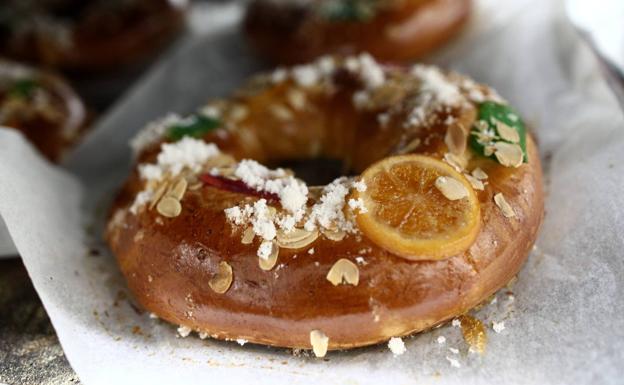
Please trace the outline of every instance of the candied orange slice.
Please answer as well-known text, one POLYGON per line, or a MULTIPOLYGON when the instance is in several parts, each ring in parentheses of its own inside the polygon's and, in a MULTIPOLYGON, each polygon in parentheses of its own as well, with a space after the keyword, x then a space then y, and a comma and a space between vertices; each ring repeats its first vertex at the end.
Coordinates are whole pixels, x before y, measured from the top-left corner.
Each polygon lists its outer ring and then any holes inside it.
POLYGON ((361 231, 376 244, 395 254, 411 260, 427 260, 440 259, 460 253, 468 248, 474 241, 480 228, 480 205, 474 190, 466 179, 449 165, 435 158, 419 155, 406 155, 386 158, 372 165, 362 173, 362 179, 368 188, 364 191, 355 193, 357 198, 361 198, 367 210, 357 215, 356 219, 361 231))

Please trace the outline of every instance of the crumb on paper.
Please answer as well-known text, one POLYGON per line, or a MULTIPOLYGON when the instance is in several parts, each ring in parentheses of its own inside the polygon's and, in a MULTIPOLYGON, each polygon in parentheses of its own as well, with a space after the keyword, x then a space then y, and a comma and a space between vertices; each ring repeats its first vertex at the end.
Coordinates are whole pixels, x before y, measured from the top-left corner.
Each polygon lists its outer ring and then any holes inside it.
POLYGON ((404 354, 407 350, 403 341, 400 337, 393 337, 389 340, 388 344, 388 348, 391 350, 392 354, 396 356, 404 354))
POLYGON ((159 318, 155 313, 151 312, 149 314, 149 318, 152 319, 157 319, 159 318))
POLYGON ((492 329, 497 333, 501 333, 505 328, 505 326, 504 321, 499 322, 495 322, 495 320, 492 324, 492 329))
POLYGON ((177 330, 179 336, 183 338, 187 337, 192 331, 190 327, 184 326, 181 325, 177 330))
POLYGON ((440 344, 444 344, 446 342, 446 338, 443 336, 439 336, 437 339, 437 343, 440 344))
POLYGON ((446 356, 446 360, 449 362, 452 367, 459 368, 461 367, 461 365, 458 360, 452 357, 446 356))
POLYGON ((449 350, 450 351, 454 354, 459 354, 459 349, 450 347, 449 350))
POLYGON ((456 318, 452 320, 452 326, 456 327, 460 327, 461 325, 461 321, 458 319, 456 318))
POLYGON ((240 339, 236 339, 236 341, 240 346, 244 346, 248 341, 246 339, 238 338, 240 339))

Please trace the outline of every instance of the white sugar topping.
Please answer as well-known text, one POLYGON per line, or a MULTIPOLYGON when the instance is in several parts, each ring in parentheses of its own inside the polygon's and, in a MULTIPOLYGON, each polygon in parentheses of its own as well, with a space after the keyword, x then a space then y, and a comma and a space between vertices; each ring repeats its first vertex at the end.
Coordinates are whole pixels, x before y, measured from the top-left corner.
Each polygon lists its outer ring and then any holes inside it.
POLYGON ((334 58, 331 56, 323 56, 318 59, 316 63, 319 70, 323 75, 329 75, 333 73, 335 71, 336 65, 334 58))
POLYGON ((174 113, 170 113, 164 117, 154 121, 145 126, 142 130, 137 133, 134 138, 130 140, 130 145, 135 155, 150 145, 159 141, 165 134, 168 128, 182 120, 180 116, 174 113))
POLYGON ((458 85, 448 79, 442 71, 436 67, 418 64, 411 67, 411 74, 417 78, 422 82, 420 92, 415 106, 410 112, 405 123, 406 126, 413 126, 427 123, 427 117, 431 112, 441 108, 458 106, 466 101, 458 85))
POLYGON ((320 74, 317 68, 311 64, 306 65, 302 65, 296 66, 292 69, 292 75, 294 80, 299 86, 304 87, 310 87, 316 85, 320 79, 320 74))
POLYGON ((306 184, 280 169, 274 170, 269 169, 252 160, 242 160, 233 174, 249 186, 258 190, 272 193, 280 197, 282 212, 269 208, 266 199, 260 199, 252 205, 248 204, 231 207, 224 210, 227 220, 237 226, 252 226, 253 232, 264 240, 257 252, 260 258, 268 258, 272 250, 272 240, 276 237, 278 228, 287 233, 295 229, 298 223, 305 221, 303 228, 309 232, 319 228, 349 232, 354 233, 357 229, 354 223, 347 219, 343 211, 346 205, 351 212, 367 212, 362 199, 351 199, 347 202, 346 198, 353 188, 363 192, 367 186, 362 182, 355 182, 351 179, 344 177, 337 179, 325 187, 319 200, 311 208, 307 209, 308 193, 308 188, 306 184))
POLYGON ((291 214, 296 215, 301 215, 300 213, 308 199, 308 189, 306 184, 289 175, 282 169, 271 170, 257 162, 253 160, 246 159, 239 162, 235 170, 234 175, 242 180, 246 185, 259 191, 264 191, 279 195, 281 207, 291 214))
POLYGON ((252 222, 254 233, 259 236, 266 240, 271 240, 275 238, 276 234, 276 228, 273 222, 272 222, 270 213, 265 199, 261 199, 254 203, 253 208, 253 213, 252 222))
POLYGON ((389 340, 388 344, 388 348, 391 350, 392 354, 396 356, 404 354, 407 350, 405 345, 402 339, 398 337, 393 337, 389 340))
MULTIPOLYGON (((273 83, 279 83, 286 80, 289 76, 299 86, 305 88, 312 87, 320 84, 322 81, 330 79, 338 67, 335 59, 330 56, 324 56, 309 64, 294 66, 289 70, 282 68, 278 68, 271 73, 270 78, 273 83)), ((357 56, 351 56, 345 59, 341 66, 357 76, 362 81, 365 90, 372 90, 383 85, 386 80, 385 72, 372 56, 366 53, 363 53, 357 56)), ((365 95, 363 93, 360 98, 360 103, 365 95)))
POLYGON ((307 201, 308 197, 308 189, 306 184, 297 180, 293 177, 289 176, 284 183, 283 187, 279 193, 280 197, 280 203, 284 209, 292 213, 296 213, 303 208, 307 201))
POLYGON ((411 70, 412 75, 416 76, 423 82, 422 87, 422 91, 431 94, 435 100, 446 105, 455 105, 463 101, 463 97, 457 85, 448 80, 447 78, 437 67, 418 64, 413 66, 411 70))
POLYGON ((218 147, 212 143, 207 143, 201 140, 188 137, 185 137, 174 143, 163 143, 161 146, 161 152, 157 155, 157 164, 147 164, 139 165, 139 172, 142 179, 151 180, 159 180, 166 172, 171 176, 176 176, 185 168, 198 172, 203 164, 209 159, 220 154, 218 147))
POLYGON ((270 241, 263 241, 259 247, 257 251, 257 254, 259 258, 266 260, 268 259, 272 251, 273 247, 273 243, 270 241))
MULTIPOLYGON (((138 166, 139 175, 141 179, 149 181, 157 181, 163 178, 166 174, 170 177, 176 177, 183 169, 188 169, 194 172, 199 172, 206 161, 211 158, 220 154, 218 147, 212 143, 207 143, 201 140, 187 137, 183 137, 180 141, 173 143, 165 143, 161 144, 161 151, 158 155, 155 164, 142 164, 138 166)), ((152 198, 154 192, 149 189, 139 192, 129 210, 134 214, 152 198)))
POLYGON ((349 207, 351 210, 356 211, 356 210, 360 213, 367 213, 368 211, 364 204, 363 200, 360 198, 356 199, 349 199, 348 203, 349 207))
POLYGON ((131 213, 136 215, 140 207, 141 207, 148 203, 151 199, 153 195, 153 192, 149 190, 145 190, 147 191, 142 191, 137 194, 133 203, 129 209, 131 213))
POLYGON ((269 241, 275 238, 277 231, 268 205, 266 199, 260 199, 252 205, 247 204, 241 207, 239 206, 235 206, 224 210, 227 219, 236 225, 251 224, 254 233, 263 239, 269 241))
POLYGON ((304 226, 306 230, 311 231, 318 226, 325 228, 332 228, 336 225, 338 229, 352 233, 355 229, 354 224, 346 219, 343 212, 346 197, 353 182, 345 177, 340 177, 324 187, 322 195, 319 202, 312 207, 309 217, 304 226))
POLYGON ((361 78, 367 88, 373 89, 379 87, 384 84, 385 80, 385 75, 383 70, 373 58, 372 56, 367 53, 363 53, 358 56, 359 72, 361 78))
POLYGON ((362 180, 358 181, 353 182, 352 186, 359 192, 364 192, 367 190, 367 186, 365 182, 362 180))
POLYGON ((357 76, 362 82, 364 86, 364 89, 354 92, 352 99, 353 105, 358 109, 364 109, 369 104, 370 98, 370 92, 381 86, 385 83, 386 77, 384 71, 373 58, 373 57, 366 53, 363 53, 358 56, 350 57, 345 60, 344 67, 349 71, 357 76))
POLYGON ((244 159, 238 163, 234 173, 236 177, 240 178, 246 185, 257 190, 265 190, 267 181, 271 179, 286 177, 286 172, 282 169, 271 170, 256 161, 248 159, 244 159))

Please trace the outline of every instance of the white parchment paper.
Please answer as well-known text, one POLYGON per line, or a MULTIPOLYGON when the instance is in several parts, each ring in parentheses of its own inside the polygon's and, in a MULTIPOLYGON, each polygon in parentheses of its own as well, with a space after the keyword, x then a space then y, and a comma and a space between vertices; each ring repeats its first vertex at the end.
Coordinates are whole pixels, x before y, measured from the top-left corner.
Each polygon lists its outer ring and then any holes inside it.
POLYGON ((127 141, 146 121, 170 111, 187 113, 212 96, 225 95, 262 66, 247 49, 235 23, 241 13, 237 5, 214 6, 193 22, 202 28, 140 82, 107 116, 72 157, 65 172, 48 165, 15 133, 0 129, 0 211, 54 325, 69 360, 84 384, 267 384, 271 383, 314 384, 432 383, 445 384, 618 384, 624 377, 624 300, 622 295, 624 268, 624 116, 598 73, 596 63, 564 18, 563 6, 557 1, 529 0, 481 0, 472 23, 461 38, 432 61, 460 71, 497 88, 535 128, 547 176, 546 217, 537 246, 511 292, 501 291, 492 303, 475 314, 486 323, 504 321, 506 327, 500 334, 488 329, 489 341, 485 355, 469 353, 458 328, 450 325, 406 339, 408 353, 394 358, 385 345, 329 354, 326 360, 292 356, 287 350, 176 336, 175 327, 150 318, 133 304, 114 261, 101 242, 101 227, 107 205, 129 168, 131 158, 127 141), (439 335, 446 338, 444 345, 437 342, 439 335), (450 365, 454 359, 461 367, 450 365))

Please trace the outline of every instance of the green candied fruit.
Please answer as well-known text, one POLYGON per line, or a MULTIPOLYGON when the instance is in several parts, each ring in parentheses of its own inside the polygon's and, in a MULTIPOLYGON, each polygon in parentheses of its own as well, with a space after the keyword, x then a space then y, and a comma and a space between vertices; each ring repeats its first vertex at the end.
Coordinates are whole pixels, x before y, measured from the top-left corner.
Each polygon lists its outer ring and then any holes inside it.
POLYGON ((200 138, 209 132, 219 127, 221 123, 218 119, 202 115, 193 115, 169 127, 167 135, 170 140, 177 141, 186 136, 197 138, 200 138))
POLYGON ((32 96, 35 90, 35 89, 39 87, 38 83, 33 79, 28 78, 24 78, 15 81, 9 89, 8 94, 13 97, 26 99, 32 96))
POLYGON ((524 162, 528 161, 526 149, 526 131, 525 124, 517 113, 508 105, 491 101, 487 101, 480 104, 478 110, 478 116, 471 130, 470 137, 470 144, 474 151, 481 155, 497 160, 492 150, 492 146, 497 142, 504 142, 518 145, 522 152, 524 162))
POLYGON ((329 0, 321 3, 320 8, 320 14, 327 20, 338 22, 360 22, 367 21, 373 18, 375 14, 378 0, 329 0))

